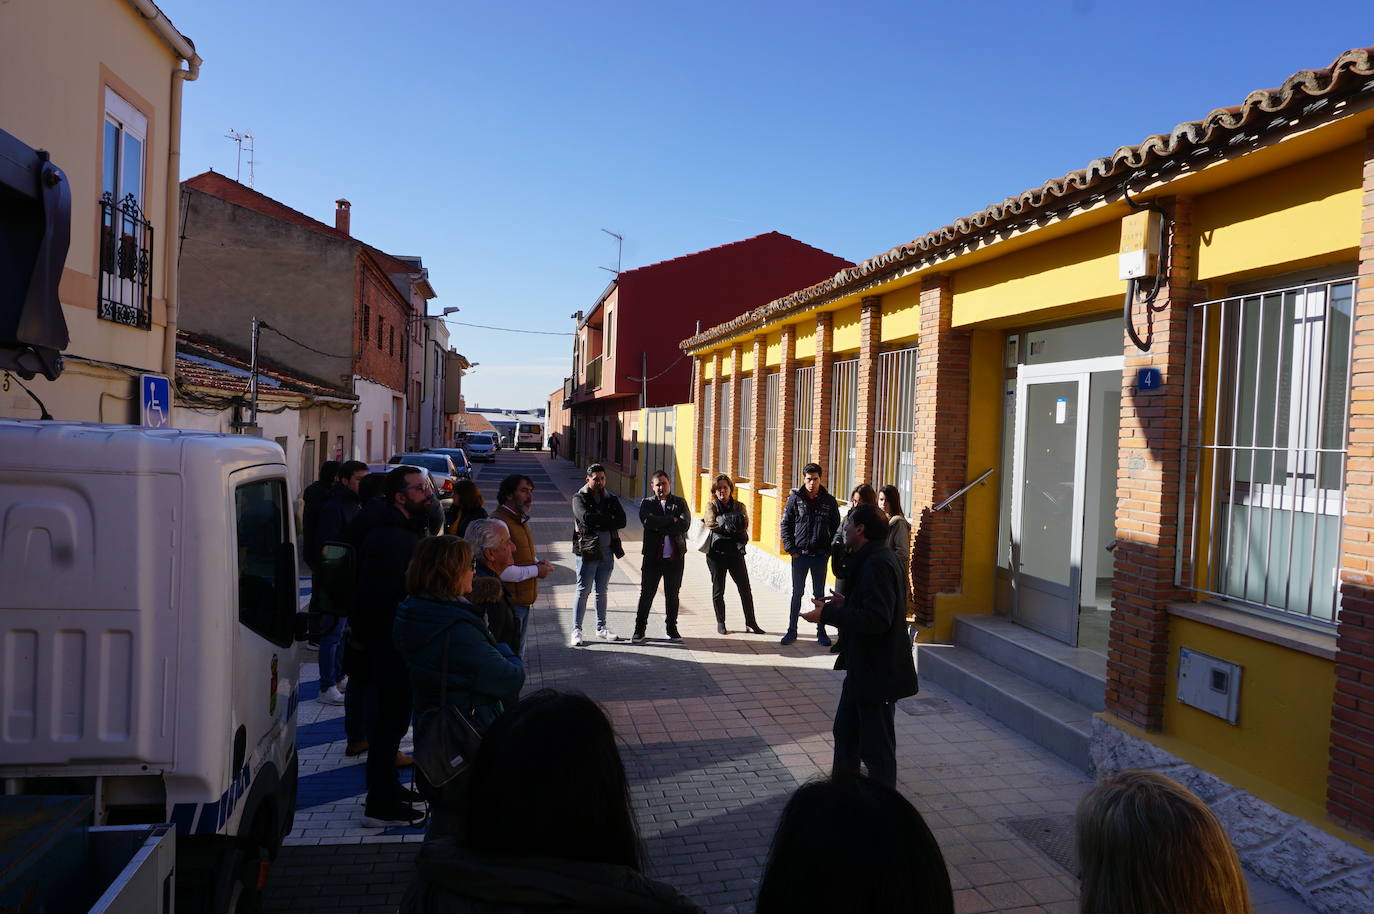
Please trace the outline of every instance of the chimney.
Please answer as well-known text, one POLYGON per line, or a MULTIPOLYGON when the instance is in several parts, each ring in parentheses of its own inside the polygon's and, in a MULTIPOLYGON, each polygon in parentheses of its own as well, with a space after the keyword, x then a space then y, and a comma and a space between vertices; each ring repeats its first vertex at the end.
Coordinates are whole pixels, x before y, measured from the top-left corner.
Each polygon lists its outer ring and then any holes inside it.
POLYGON ((350 214, 351 204, 346 198, 339 198, 336 202, 335 225, 336 229, 346 234, 350 233, 350 214))

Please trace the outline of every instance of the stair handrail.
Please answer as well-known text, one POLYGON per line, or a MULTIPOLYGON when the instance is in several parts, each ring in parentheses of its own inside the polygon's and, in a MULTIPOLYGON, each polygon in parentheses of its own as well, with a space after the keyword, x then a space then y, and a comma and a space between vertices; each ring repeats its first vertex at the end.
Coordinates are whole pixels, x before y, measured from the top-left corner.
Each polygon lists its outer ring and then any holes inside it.
POLYGON ((970 490, 981 483, 995 471, 996 467, 990 467, 978 477, 947 497, 938 504, 931 508, 932 513, 936 513, 946 509, 970 490))

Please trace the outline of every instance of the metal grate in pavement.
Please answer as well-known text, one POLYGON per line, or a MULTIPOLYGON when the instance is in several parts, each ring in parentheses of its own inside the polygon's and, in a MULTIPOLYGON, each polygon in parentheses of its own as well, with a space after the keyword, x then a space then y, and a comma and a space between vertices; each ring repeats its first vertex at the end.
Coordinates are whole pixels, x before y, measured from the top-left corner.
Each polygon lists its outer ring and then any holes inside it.
POLYGON ((1002 824, 1072 875, 1077 878, 1078 872, 1072 815, 1063 816, 1002 819, 1002 824))

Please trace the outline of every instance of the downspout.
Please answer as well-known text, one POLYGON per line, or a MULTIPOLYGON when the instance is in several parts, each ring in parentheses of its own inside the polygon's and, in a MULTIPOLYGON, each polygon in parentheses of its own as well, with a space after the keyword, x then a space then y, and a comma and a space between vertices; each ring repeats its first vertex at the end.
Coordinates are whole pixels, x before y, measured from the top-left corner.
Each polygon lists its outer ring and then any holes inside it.
MULTIPOLYGON (((169 145, 168 149, 164 229, 168 252, 175 250, 180 233, 180 147, 183 83, 197 79, 202 62, 191 41, 181 34, 152 0, 128 0, 188 66, 173 69, 169 117, 169 145)), ((163 374, 171 380, 175 378, 176 345, 178 326, 178 300, 179 288, 177 258, 168 254, 164 264, 164 296, 166 304, 166 322, 162 364, 163 374)))

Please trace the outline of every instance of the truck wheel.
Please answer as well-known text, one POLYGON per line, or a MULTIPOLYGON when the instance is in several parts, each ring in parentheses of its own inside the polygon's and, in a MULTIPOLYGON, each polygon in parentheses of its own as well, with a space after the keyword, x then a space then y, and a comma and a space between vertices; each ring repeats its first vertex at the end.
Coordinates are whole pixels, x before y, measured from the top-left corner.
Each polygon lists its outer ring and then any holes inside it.
POLYGON ((258 914, 262 909, 262 897, 258 885, 259 865, 255 855, 246 854, 242 849, 236 848, 224 854, 216 871, 209 911, 213 914, 258 914))

